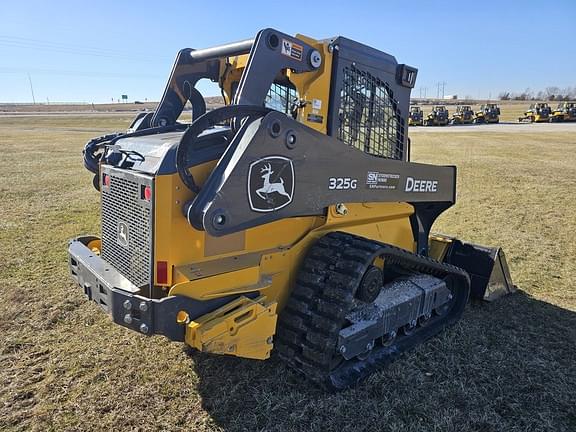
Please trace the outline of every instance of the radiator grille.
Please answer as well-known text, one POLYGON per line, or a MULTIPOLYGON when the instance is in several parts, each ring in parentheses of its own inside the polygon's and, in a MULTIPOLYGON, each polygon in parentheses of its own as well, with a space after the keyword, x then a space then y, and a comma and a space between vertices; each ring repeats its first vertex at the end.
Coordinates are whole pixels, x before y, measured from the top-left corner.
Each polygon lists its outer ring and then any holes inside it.
POLYGON ((403 152, 405 128, 404 120, 400 114, 396 101, 388 84, 366 72, 353 66, 344 68, 343 81, 340 94, 339 121, 338 139, 367 153, 388 158, 403 159, 403 152))
POLYGON ((138 287, 149 285, 151 280, 152 216, 151 203, 141 200, 141 186, 146 185, 152 186, 151 179, 139 176, 130 176, 125 174, 115 175, 114 171, 110 170, 104 173, 110 175, 110 186, 102 186, 102 258, 138 287))

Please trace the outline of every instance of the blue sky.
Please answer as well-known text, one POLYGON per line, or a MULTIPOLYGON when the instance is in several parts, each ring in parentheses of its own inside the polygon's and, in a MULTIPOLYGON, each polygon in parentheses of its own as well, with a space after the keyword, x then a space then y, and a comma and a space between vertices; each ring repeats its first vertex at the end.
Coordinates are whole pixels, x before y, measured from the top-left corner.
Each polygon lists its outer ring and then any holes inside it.
MULTIPOLYGON (((440 1, 368 1, 356 0, 323 2, 301 1, 283 2, 269 1, 168 1, 162 2, 105 0, 52 2, 33 0, 3 2, 0 17, 0 102, 28 102, 32 100, 28 75, 32 81, 37 101, 107 102, 127 93, 130 100, 159 100, 177 50, 185 47, 200 48, 252 37, 260 28, 273 27, 289 34, 301 33, 318 39, 342 35, 393 54, 399 61, 419 68, 418 80, 412 95, 418 96, 425 86, 428 96, 436 96, 436 82, 446 82, 445 93, 478 98, 494 97, 503 90, 522 91, 527 87, 537 91, 549 86, 576 87, 576 46, 573 41, 576 24, 576 0, 536 1, 484 1, 476 2, 440 1)), ((204 91, 214 94, 214 89, 205 86, 204 91)))

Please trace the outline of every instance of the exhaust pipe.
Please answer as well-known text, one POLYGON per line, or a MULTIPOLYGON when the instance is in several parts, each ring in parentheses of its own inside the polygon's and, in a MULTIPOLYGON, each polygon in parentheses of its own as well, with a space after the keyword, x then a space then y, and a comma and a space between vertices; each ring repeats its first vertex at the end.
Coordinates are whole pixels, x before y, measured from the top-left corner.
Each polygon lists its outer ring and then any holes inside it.
POLYGON ((431 234, 429 240, 429 256, 441 262, 448 263, 463 269, 469 273, 471 280, 471 297, 477 299, 488 301, 492 301, 498 298, 516 291, 517 287, 513 284, 504 252, 500 247, 492 248, 464 242, 455 238, 437 234, 431 234))

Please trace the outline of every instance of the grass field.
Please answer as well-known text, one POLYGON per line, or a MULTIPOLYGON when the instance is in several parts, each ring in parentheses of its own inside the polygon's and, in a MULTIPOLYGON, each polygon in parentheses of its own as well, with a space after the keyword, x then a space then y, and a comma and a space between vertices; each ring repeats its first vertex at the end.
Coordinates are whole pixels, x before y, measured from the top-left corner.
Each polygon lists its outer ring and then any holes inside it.
POLYGON ((181 344, 141 336, 115 325, 92 303, 87 302, 67 274, 66 241, 79 234, 99 232, 98 197, 81 162, 81 147, 91 137, 127 126, 130 117, 28 118, 0 118, 0 424, 0 430, 57 430, 320 431, 576 431, 576 273, 574 236, 576 216, 576 133, 572 132, 519 132, 417 133, 411 138, 414 161, 459 165, 458 204, 443 215, 434 229, 480 243, 504 246, 519 293, 492 304, 469 305, 461 323, 403 357, 356 388, 339 394, 326 394, 304 382, 275 358, 262 362, 189 353, 181 344))

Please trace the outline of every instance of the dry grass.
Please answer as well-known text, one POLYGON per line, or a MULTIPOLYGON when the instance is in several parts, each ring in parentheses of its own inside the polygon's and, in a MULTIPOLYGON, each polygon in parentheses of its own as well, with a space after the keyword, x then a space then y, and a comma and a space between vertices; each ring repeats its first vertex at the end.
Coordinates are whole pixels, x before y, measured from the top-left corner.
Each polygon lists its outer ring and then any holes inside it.
POLYGON ((66 241, 77 234, 98 232, 98 197, 80 160, 81 145, 96 134, 126 126, 129 119, 116 116, 67 120, 0 119, 0 360, 0 429, 5 430, 233 430, 277 430, 346 431, 350 430, 421 431, 576 431, 576 290, 574 283, 576 246, 574 240, 576 161, 574 134, 540 133, 419 133, 413 137, 413 159, 436 163, 456 163, 459 168, 459 203, 442 217, 436 229, 478 242, 505 245, 514 278, 522 292, 493 304, 471 305, 458 325, 398 360, 357 388, 332 396, 309 386, 275 359, 261 362, 188 353, 180 344, 144 337, 112 324, 95 304, 88 303, 67 276, 66 241))

